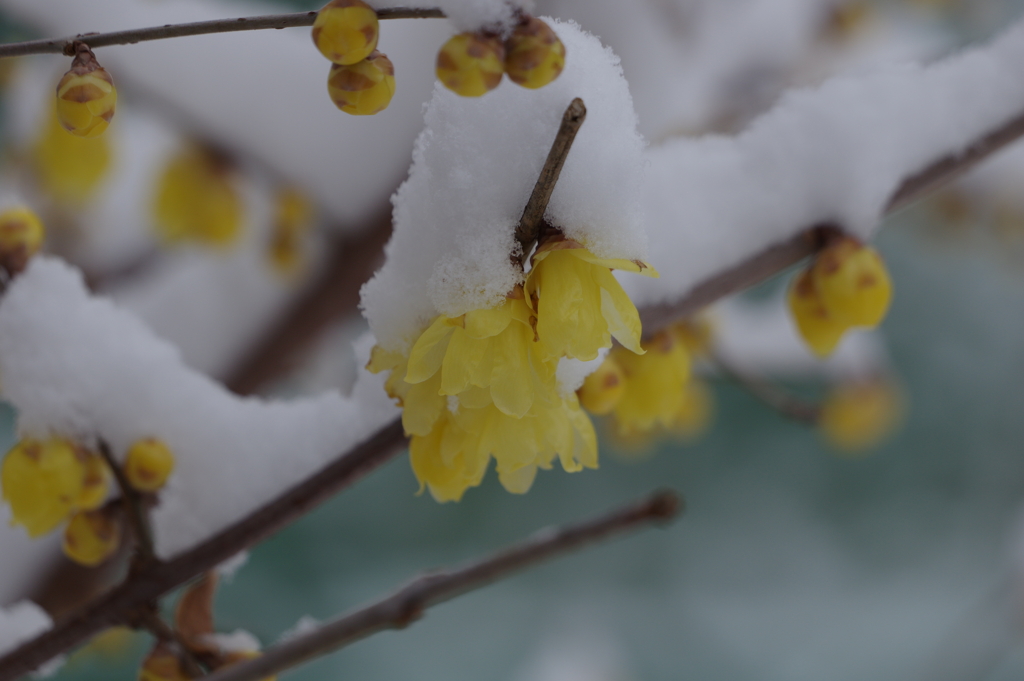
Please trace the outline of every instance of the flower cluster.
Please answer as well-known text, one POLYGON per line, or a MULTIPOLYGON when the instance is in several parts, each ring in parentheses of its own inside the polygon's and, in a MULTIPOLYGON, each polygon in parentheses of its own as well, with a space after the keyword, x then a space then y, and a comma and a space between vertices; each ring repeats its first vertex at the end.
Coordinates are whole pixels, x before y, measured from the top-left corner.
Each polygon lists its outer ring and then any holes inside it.
POLYGON ((480 484, 493 455, 501 483, 511 492, 524 493, 531 487, 538 468, 550 469, 556 457, 567 472, 597 467, 597 437, 575 394, 562 390, 555 373, 562 358, 593 360, 615 340, 640 353, 640 316, 610 270, 614 269, 657 275, 646 263, 597 257, 581 244, 556 234, 545 238, 534 253, 524 285, 516 286, 498 307, 471 311, 458 317, 438 316, 418 337, 407 354, 375 348, 368 369, 373 372, 391 371, 384 387, 403 409, 403 426, 412 439, 410 453, 414 473, 439 501, 459 500, 467 488, 480 484))
POLYGON ((614 435, 621 440, 643 440, 648 436, 660 431, 692 437, 704 429, 710 418, 710 399, 704 385, 691 377, 692 356, 706 354, 709 344, 710 328, 702 321, 681 323, 657 333, 648 341, 642 343, 643 354, 636 354, 622 347, 614 347, 598 370, 586 378, 578 393, 581 405, 592 414, 612 417, 614 435))
POLYGON ((503 41, 500 36, 485 31, 460 33, 448 40, 438 53, 436 71, 438 79, 447 87, 461 96, 478 97, 496 88, 506 73, 513 82, 524 87, 534 89, 542 87, 556 79, 564 68, 566 52, 564 45, 550 26, 538 18, 524 16, 507 39, 503 41))
POLYGON ((328 92, 335 105, 344 112, 354 115, 373 115, 387 108, 395 92, 394 66, 386 55, 376 50, 379 37, 379 21, 375 10, 361 0, 332 0, 319 11, 312 30, 312 39, 318 49, 332 64, 328 79, 328 92))
MULTIPOLYGON (((66 521, 62 545, 66 556, 81 564, 94 567, 108 558, 120 547, 123 523, 120 506, 106 504, 110 488, 110 470, 102 455, 63 438, 52 438, 47 440, 23 439, 7 453, 0 468, 0 488, 4 500, 10 504, 13 523, 23 525, 31 538, 47 534, 66 521)), ((150 493, 162 488, 174 467, 174 456, 164 443, 147 438, 136 443, 128 450, 123 470, 125 478, 134 489, 150 493)))
POLYGON ((874 328, 883 320, 891 302, 892 284, 883 260, 877 251, 851 237, 845 236, 833 241, 818 254, 813 264, 796 277, 788 293, 788 303, 799 333, 812 351, 822 358, 832 353, 845 333, 852 327, 874 328))
POLYGON ((175 154, 167 163, 158 179, 153 205, 154 224, 160 236, 168 243, 191 240, 215 247, 225 247, 234 242, 241 232, 243 221, 243 205, 230 161, 216 152, 197 146, 190 146, 175 154))

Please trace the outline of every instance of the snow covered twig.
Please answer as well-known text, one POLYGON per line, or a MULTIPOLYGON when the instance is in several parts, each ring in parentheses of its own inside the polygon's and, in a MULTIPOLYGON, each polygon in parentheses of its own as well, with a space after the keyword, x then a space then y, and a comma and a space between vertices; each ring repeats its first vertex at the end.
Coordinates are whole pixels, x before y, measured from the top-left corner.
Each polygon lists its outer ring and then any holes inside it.
POLYGON ((586 118, 587 112, 583 99, 575 98, 566 110, 549 154, 521 218, 516 230, 516 238, 523 248, 523 258, 527 256, 527 250, 533 242, 537 240, 550 199, 576 135, 586 118))
POLYGON ((456 569, 425 574, 386 598, 363 607, 304 634, 266 650, 260 657, 225 668, 207 677, 211 681, 247 681, 269 677, 383 630, 404 628, 419 618, 425 609, 491 583, 531 565, 621 533, 634 530, 648 523, 671 521, 682 510, 679 498, 671 492, 659 492, 640 502, 612 512, 605 516, 562 528, 542 530, 526 541, 481 560, 456 569))
MULTIPOLYGON (((720 299, 753 286, 818 252, 841 227, 833 224, 823 224, 809 227, 787 240, 772 246, 736 265, 705 280, 696 286, 685 297, 670 303, 647 306, 640 310, 645 338, 675 322, 686 318, 720 299)), ((959 153, 951 154, 944 157, 904 180, 889 199, 886 209, 887 213, 895 212, 924 197, 940 187, 956 179, 986 159, 1024 136, 1024 113, 979 139, 959 153)))
MULTIPOLYGON (((75 36, 34 40, 0 45, 0 58, 41 54, 63 54, 71 57, 74 42, 84 43, 92 48, 114 45, 134 44, 139 42, 218 33, 312 26, 317 16, 317 11, 225 19, 168 25, 103 33, 80 34, 75 36)), ((385 8, 377 11, 379 19, 442 18, 446 15, 438 8, 385 8)))

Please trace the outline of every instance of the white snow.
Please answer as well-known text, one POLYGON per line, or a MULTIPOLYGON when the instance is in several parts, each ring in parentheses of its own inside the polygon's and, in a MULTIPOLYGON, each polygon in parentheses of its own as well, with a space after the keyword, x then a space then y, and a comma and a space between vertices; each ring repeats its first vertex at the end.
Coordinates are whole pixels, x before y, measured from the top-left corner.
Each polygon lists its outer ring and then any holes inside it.
MULTIPOLYGON (((133 315, 86 291, 78 272, 57 259, 38 256, 11 286, 0 304, 0 371, 4 398, 17 408, 19 435, 43 437, 54 433, 88 442, 102 436, 119 456, 139 438, 156 437, 168 443, 178 462, 153 514, 158 553, 166 558, 184 549, 243 516, 294 483, 310 475, 397 415, 397 411, 383 392, 381 378, 362 371, 350 398, 334 392, 286 403, 234 397, 219 384, 185 367, 176 348, 159 339, 133 315)), ((369 348, 361 347, 363 363, 369 348)))
POLYGON ((1024 110, 1024 82, 1017 73, 1024 56, 1024 24, 1019 24, 988 47, 970 50, 929 66, 908 65, 892 66, 867 75, 832 79, 819 88, 790 92, 777 106, 737 137, 708 136, 700 139, 677 139, 647 152, 645 206, 652 254, 670 254, 668 263, 653 258, 663 277, 658 281, 623 280, 638 305, 661 302, 685 295, 695 284, 810 226, 829 221, 864 239, 870 239, 888 201, 902 180, 948 154, 955 153, 1024 110))
POLYGON ((52 624, 50 617, 37 605, 29 601, 21 601, 5 608, 0 608, 0 656, 21 644, 50 628, 52 624))
POLYGON ((638 133, 630 94, 616 56, 577 24, 549 21, 567 47, 566 68, 555 82, 538 90, 526 90, 506 80, 495 90, 477 99, 461 98, 438 85, 426 112, 426 126, 417 143, 410 175, 394 197, 394 235, 387 248, 387 263, 363 289, 363 304, 370 327, 384 347, 401 351, 427 322, 439 313, 451 316, 497 305, 523 276, 509 259, 516 246, 514 231, 558 130, 564 111, 576 96, 589 105, 587 118, 579 132, 548 207, 547 220, 600 256, 646 260, 647 248, 640 212, 643 140, 638 133))

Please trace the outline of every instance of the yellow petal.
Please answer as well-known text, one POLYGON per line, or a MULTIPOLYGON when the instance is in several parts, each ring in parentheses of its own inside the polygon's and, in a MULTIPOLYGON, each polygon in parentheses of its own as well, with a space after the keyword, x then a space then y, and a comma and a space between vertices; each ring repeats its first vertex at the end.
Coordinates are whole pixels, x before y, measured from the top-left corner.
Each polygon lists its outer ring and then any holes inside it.
POLYGON ((406 394, 404 401, 402 419, 404 428, 407 434, 414 435, 426 435, 432 430, 435 423, 445 409, 447 398, 437 393, 440 387, 440 376, 436 375, 430 379, 411 386, 406 394))
POLYGON ((512 308, 511 301, 507 301, 501 305, 493 308, 476 310, 469 312, 465 315, 465 332, 472 338, 481 339, 495 336, 504 331, 512 320, 512 308))
POLYGON ((660 275, 654 267, 649 264, 639 260, 631 260, 611 258, 599 258, 586 249, 570 251, 573 256, 585 262, 610 269, 615 269, 635 273, 654 278, 660 278, 660 275))
POLYGON ((609 332, 622 345, 637 354, 644 354, 640 344, 642 328, 638 312, 631 300, 611 273, 606 270, 598 270, 595 274, 595 278, 601 287, 601 311, 608 325, 609 332))
POLYGON ((403 356, 399 353, 393 352, 387 350, 376 344, 372 349, 369 361, 366 366, 367 370, 374 374, 393 369, 404 360, 403 356))
POLYGON ((533 403, 534 395, 533 384, 531 380, 531 368, 525 335, 528 331, 520 324, 517 328, 511 329, 493 339, 493 367, 490 384, 491 396, 495 406, 503 413, 521 419, 529 410, 533 403))
POLYGON ((410 356, 405 381, 411 384, 421 383, 435 374, 441 367, 447 348, 447 342, 454 328, 449 318, 440 315, 421 335, 413 346, 410 356))
POLYGON ((537 465, 527 465, 512 471, 499 471, 499 479, 504 488, 509 492, 515 494, 524 494, 528 492, 532 485, 535 479, 537 471, 537 465))

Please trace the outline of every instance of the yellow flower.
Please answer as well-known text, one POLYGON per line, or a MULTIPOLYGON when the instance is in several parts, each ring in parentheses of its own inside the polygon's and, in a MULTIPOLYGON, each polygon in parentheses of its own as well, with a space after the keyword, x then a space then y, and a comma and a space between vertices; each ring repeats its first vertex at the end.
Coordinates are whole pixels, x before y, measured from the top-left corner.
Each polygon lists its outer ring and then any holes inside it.
POLYGON ((60 123, 54 106, 47 118, 47 122, 32 148, 32 162, 35 174, 43 190, 56 200, 68 203, 80 203, 90 198, 106 175, 111 163, 111 145, 108 137, 81 137, 68 134, 60 123))
POLYGON ((65 529, 62 547, 63 551, 68 558, 84 566, 93 567, 101 564, 116 552, 120 544, 122 531, 119 517, 114 513, 99 511, 80 511, 74 514, 65 529))
POLYGON ((828 395, 822 406, 820 421, 821 433, 831 446, 850 454, 875 447, 891 434, 901 422, 904 410, 902 395, 895 385, 882 379, 874 379, 839 386, 828 395))
POLYGON ((613 349, 611 355, 621 366, 626 379, 624 393, 613 411, 620 434, 649 431, 657 427, 671 428, 685 407, 686 394, 685 388, 690 376, 690 357, 684 346, 670 330, 659 332, 650 342, 642 344, 646 354, 641 356, 619 347, 613 349))
POLYGON ((175 456, 165 443, 157 439, 149 438, 135 442, 128 450, 124 466, 125 476, 134 489, 146 492, 155 492, 162 488, 173 471, 175 466, 175 456))
POLYGON ((224 247, 234 242, 241 230, 243 218, 242 200, 234 183, 229 165, 215 154, 199 148, 189 148, 175 155, 168 163, 159 179, 153 207, 153 216, 158 233, 168 242, 192 239, 217 247, 224 247))
POLYGON ((706 431, 711 422, 713 415, 713 400, 710 390, 703 381, 692 379, 683 386, 679 408, 668 425, 668 434, 687 441, 696 439, 706 431))
POLYGON ((45 239, 45 229, 37 214, 29 208, 22 206, 16 206, 0 212, 0 266, 12 275, 20 272, 27 266, 28 262, 40 249, 45 239))
POLYGON ((457 318, 440 316, 425 330, 411 349, 405 381, 412 386, 439 379, 437 393, 444 396, 457 396, 473 388, 487 389, 490 400, 504 414, 518 418, 523 418, 537 400, 551 402, 556 394, 555 373, 557 361, 546 360, 539 355, 531 322, 531 312, 518 289, 503 304, 491 309, 475 310, 457 318))
POLYGON ((556 457, 568 473, 597 467, 597 442, 592 423, 571 395, 556 406, 539 405, 522 418, 508 416, 492 405, 477 407, 460 406, 455 414, 446 409, 428 436, 413 436, 410 448, 412 466, 421 487, 425 485, 437 501, 458 501, 468 487, 479 485, 486 471, 490 458, 494 457, 500 482, 509 492, 523 494, 531 487, 538 468, 549 469, 556 457))
POLYGON ((52 439, 44 441, 27 439, 19 442, 8 452, 0 469, 0 481, 3 497, 11 506, 13 523, 23 525, 31 537, 37 537, 52 531, 75 510, 82 494, 85 471, 80 451, 71 443, 62 439, 52 439))
POLYGON ((93 452, 87 452, 82 459, 83 467, 83 480, 82 489, 76 504, 79 509, 86 510, 94 510, 98 508, 105 502, 108 495, 110 479, 108 467, 102 456, 93 452))
POLYGON ((268 255, 271 266, 282 277, 292 277, 301 270, 303 263, 303 244, 312 220, 313 208, 308 199, 300 192, 293 188, 286 188, 279 192, 276 198, 274 219, 268 255))
POLYGON ((110 74, 100 66, 89 48, 80 45, 71 69, 64 74, 57 86, 56 109, 61 125, 69 132, 80 137, 94 137, 103 133, 114 115, 117 97, 117 92, 110 74))
POLYGON ((378 51, 375 51, 365 59, 352 65, 333 64, 330 70, 328 80, 328 94, 337 107, 344 112, 353 115, 374 115, 384 110, 389 106, 396 89, 395 73, 393 64, 386 55, 378 51))
POLYGON ((564 68, 566 53, 565 46, 554 31, 543 21, 533 17, 523 19, 506 42, 505 71, 512 81, 524 87, 532 89, 540 88, 555 80, 561 73, 564 68))
POLYGON ((577 392, 581 405, 589 412, 596 415, 605 415, 611 412, 617 405, 624 393, 626 379, 623 370, 613 357, 607 357, 596 371, 586 377, 582 386, 577 392))
POLYGON ((332 0, 319 10, 312 29, 312 38, 319 51, 328 59, 335 63, 342 65, 354 64, 363 60, 376 48, 379 36, 379 19, 374 9, 361 0, 332 0))
POLYGON ((505 48, 499 37, 477 33, 468 32, 454 35, 443 45, 438 54, 436 62, 436 76, 447 88, 464 97, 478 97, 497 87, 500 83, 504 73, 505 48))
POLYGON ((839 240, 825 248, 815 259, 811 272, 820 300, 832 318, 848 326, 875 327, 883 320, 891 302, 892 294, 892 284, 883 260, 876 250, 848 237, 839 240))
POLYGON ((600 349, 610 347, 612 337, 634 353, 643 353, 640 343, 641 325, 636 308, 610 270, 617 269, 658 277, 657 272, 644 262, 596 257, 580 243, 565 238, 553 238, 545 241, 531 258, 533 266, 526 280, 526 294, 536 317, 536 332, 544 352, 551 358, 570 357, 585 361, 595 360, 600 349))
POLYGON ((818 357, 826 357, 834 351, 848 327, 830 316, 820 298, 810 270, 805 270, 793 280, 787 294, 787 303, 791 314, 800 335, 811 351, 818 357))

